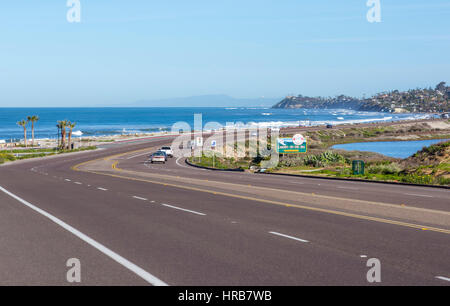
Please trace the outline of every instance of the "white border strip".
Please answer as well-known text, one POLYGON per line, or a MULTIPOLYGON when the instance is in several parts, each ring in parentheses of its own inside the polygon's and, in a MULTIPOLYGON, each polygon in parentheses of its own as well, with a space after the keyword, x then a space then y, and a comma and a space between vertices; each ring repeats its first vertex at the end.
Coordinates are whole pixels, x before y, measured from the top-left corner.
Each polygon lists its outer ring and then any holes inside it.
POLYGON ((169 286, 166 283, 129 261, 86 235, 59 219, 50 214, 13 194, 0 186, 0 191, 2 191, 6 194, 47 218, 79 238, 115 261, 140 277, 152 285, 157 286, 169 286))

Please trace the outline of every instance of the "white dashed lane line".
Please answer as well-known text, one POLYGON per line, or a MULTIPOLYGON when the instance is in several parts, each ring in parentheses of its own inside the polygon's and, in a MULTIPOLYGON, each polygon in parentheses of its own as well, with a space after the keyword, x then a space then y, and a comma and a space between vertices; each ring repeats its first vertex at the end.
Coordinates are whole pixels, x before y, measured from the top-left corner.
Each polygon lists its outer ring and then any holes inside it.
POLYGON ((441 276, 436 276, 436 279, 439 279, 445 281, 450 282, 450 278, 445 277, 441 276))
POLYGON ((136 196, 133 196, 133 198, 144 201, 147 201, 148 199, 136 196))
POLYGON ((203 216, 206 216, 206 214, 198 212, 191 210, 186 209, 174 206, 166 204, 162 204, 163 206, 179 210, 195 214, 203 216))
POLYGON ((82 183, 80 182, 73 182, 78 185, 82 185, 82 183))
POLYGON ((280 233, 276 232, 268 232, 271 234, 279 236, 286 238, 287 238, 298 241, 305 243, 307 243, 310 241, 302 239, 295 237, 280 233))
POLYGON ((96 189, 103 191, 108 191, 108 189, 103 188, 99 187, 96 189))

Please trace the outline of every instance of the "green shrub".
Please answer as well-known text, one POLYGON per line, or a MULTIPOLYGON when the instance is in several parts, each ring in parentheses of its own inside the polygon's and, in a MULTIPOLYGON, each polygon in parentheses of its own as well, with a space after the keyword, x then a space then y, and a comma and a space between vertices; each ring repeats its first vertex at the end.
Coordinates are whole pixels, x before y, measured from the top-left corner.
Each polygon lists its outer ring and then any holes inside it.
POLYGON ((432 184, 435 182, 435 178, 433 176, 427 175, 420 175, 410 174, 408 175, 402 176, 401 179, 402 182, 418 184, 432 184))
POLYGON ((438 182, 441 185, 450 185, 450 178, 439 177, 438 182))
POLYGON ((402 171, 402 168, 396 163, 384 164, 386 163, 382 163, 378 164, 371 165, 367 168, 367 172, 373 174, 382 174, 386 175, 391 174, 397 174, 402 171))
POLYGON ((14 155, 7 153, 0 153, 0 160, 1 158, 4 162, 7 161, 12 161, 16 160, 16 157, 14 155))
POLYGON ((322 167, 331 164, 343 164, 347 163, 345 157, 337 153, 335 153, 331 151, 327 151, 317 155, 306 155, 303 159, 303 163, 305 166, 322 167))

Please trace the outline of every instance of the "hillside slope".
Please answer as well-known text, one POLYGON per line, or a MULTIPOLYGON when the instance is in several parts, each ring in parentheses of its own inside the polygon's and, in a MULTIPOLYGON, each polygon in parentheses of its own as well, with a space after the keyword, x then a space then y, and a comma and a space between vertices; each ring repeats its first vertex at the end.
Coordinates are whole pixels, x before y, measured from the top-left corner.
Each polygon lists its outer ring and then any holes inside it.
POLYGON ((364 99, 360 99, 343 95, 331 98, 317 97, 309 97, 300 95, 296 96, 289 96, 273 106, 273 108, 279 108, 290 109, 297 108, 326 109, 341 108, 362 111, 372 111, 398 113, 409 112, 438 113, 450 112, 450 88, 445 82, 441 82, 435 88, 417 89, 405 91, 400 91, 396 90, 377 94, 370 98, 364 99))

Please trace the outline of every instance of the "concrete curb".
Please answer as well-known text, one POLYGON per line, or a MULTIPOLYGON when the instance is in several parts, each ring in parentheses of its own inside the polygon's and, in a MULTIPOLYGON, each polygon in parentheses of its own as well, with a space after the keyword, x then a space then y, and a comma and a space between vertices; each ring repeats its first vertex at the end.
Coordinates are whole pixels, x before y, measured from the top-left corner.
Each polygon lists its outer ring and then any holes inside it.
POLYGON ((422 184, 418 184, 399 182, 380 181, 363 179, 348 178, 330 177, 325 177, 309 175, 302 175, 282 173, 275 173, 266 172, 262 173, 258 173, 261 174, 272 175, 285 176, 296 177, 307 178, 327 180, 351 181, 357 182, 372 183, 384 184, 395 185, 399 185, 419 187, 424 187, 444 189, 450 189, 450 186, 430 185, 422 184))
POLYGON ((232 172, 245 172, 245 170, 241 169, 220 169, 208 167, 196 165, 189 162, 188 159, 185 159, 185 163, 190 166, 202 169, 217 171, 232 172))

